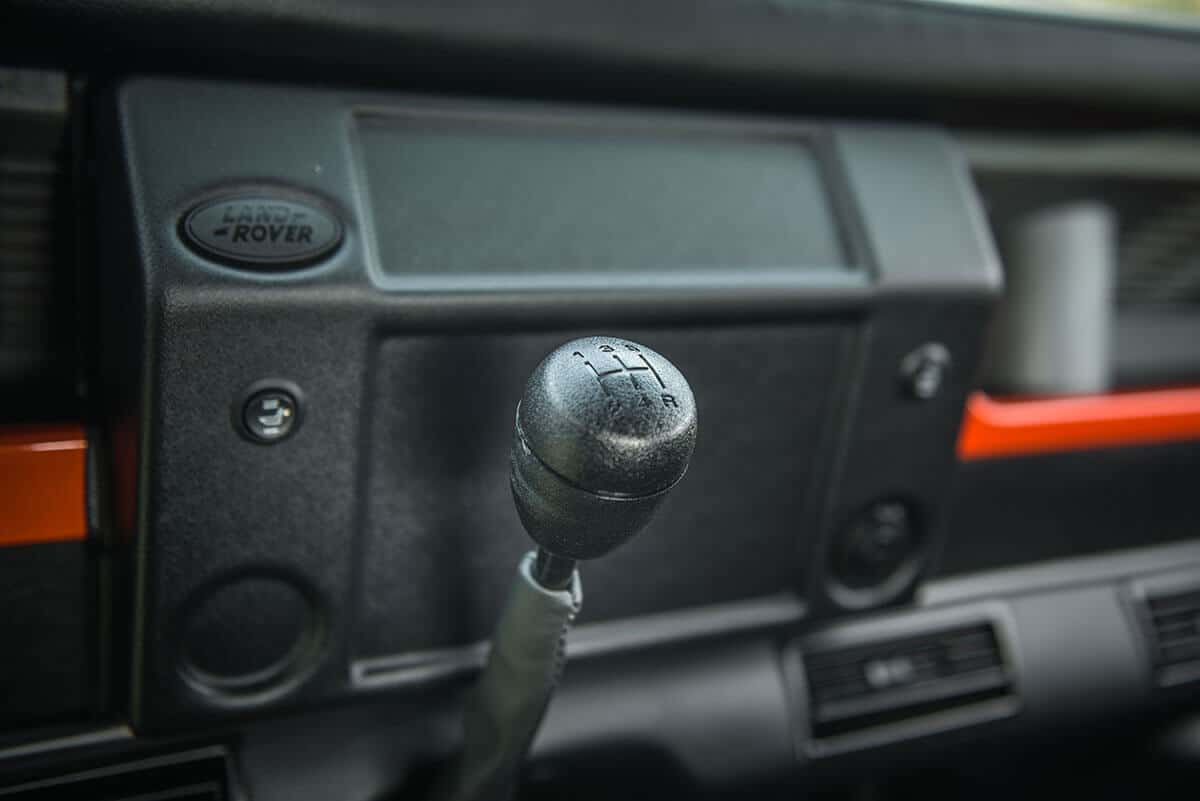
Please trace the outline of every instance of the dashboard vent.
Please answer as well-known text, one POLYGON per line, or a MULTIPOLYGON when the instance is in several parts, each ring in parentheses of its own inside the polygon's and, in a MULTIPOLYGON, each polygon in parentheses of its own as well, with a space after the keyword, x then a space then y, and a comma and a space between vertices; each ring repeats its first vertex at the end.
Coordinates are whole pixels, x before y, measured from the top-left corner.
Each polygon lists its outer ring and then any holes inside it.
MULTIPOLYGON (((1010 281, 1009 290, 1026 287, 1029 295, 1008 291, 999 316, 1027 331, 1036 329, 1029 321, 1045 317, 1043 325, 1055 331, 1065 311, 1061 306, 1083 296, 1085 302, 1071 313, 1082 313, 1088 295, 1075 292, 1074 278, 1062 282, 1064 297, 1052 297, 1038 290, 1041 280, 1053 288, 1053 264, 1062 253, 1049 247, 1034 256, 1045 259, 1049 273, 1033 264, 1033 273, 1013 276, 1018 253, 1032 241, 1017 234, 1044 212, 1076 207, 1079 204, 1108 212, 1111 242, 1088 244, 1086 226, 1061 226, 1058 241, 1082 255, 1074 267, 1081 275, 1099 275, 1088 270, 1089 248, 1111 249, 1108 374, 1114 387, 1172 386, 1200 381, 1200 352, 1193 344, 1200 338, 1200 137, 1170 133, 1091 132, 1080 136, 963 133, 961 140, 1010 281), (1005 312, 1005 303, 1021 303, 1005 312)), ((1035 357, 1011 364, 1006 335, 991 344, 983 377, 987 390, 1043 393, 1079 390, 1068 385, 1043 386, 1021 371, 1046 363, 1047 370, 1069 374, 1077 368, 1076 359, 1057 356, 1067 361, 1058 369, 1043 360, 1056 357, 1035 343, 1027 343, 1035 357)), ((1098 336, 1084 337, 1078 341, 1100 344, 1098 336)), ((1077 345, 1087 354, 1094 345, 1077 345)))
POLYGON ((25 376, 43 370, 52 357, 51 338, 53 332, 50 311, 53 307, 55 194, 62 179, 60 165, 51 155, 33 155, 17 158, 0 155, 0 310, 0 367, 5 375, 25 376))
POLYGON ((75 392, 76 328, 73 244, 72 130, 69 123, 66 79, 62 74, 25 70, 0 69, 0 422, 14 422, 61 417, 72 407, 75 392))
POLYGON ((814 738, 830 737, 924 716, 1010 695, 1012 682, 992 623, 979 623, 901 639, 811 653, 804 655, 814 738))
POLYGON ((1116 256, 1113 301, 1118 310, 1145 308, 1182 307, 1194 309, 1200 302, 1200 263, 1196 262, 1200 239, 1200 178, 1168 180, 1132 177, 1043 175, 1028 173, 996 173, 976 171, 976 183, 988 209, 989 219, 1002 247, 1013 224, 1038 209, 1082 202, 1099 203, 1111 210, 1116 220, 1116 256))
POLYGON ((1161 685, 1176 684, 1200 678, 1200 588, 1177 593, 1156 595, 1146 597, 1145 606, 1153 662, 1161 685))

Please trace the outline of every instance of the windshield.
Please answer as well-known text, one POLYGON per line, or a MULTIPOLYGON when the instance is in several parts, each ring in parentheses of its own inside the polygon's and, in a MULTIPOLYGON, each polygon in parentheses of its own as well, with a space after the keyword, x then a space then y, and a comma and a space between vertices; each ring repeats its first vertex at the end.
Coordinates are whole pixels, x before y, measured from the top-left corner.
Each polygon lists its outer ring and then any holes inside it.
POLYGON ((1159 27, 1200 29, 1200 0, 900 0, 906 2, 961 6, 1027 15, 1080 18, 1106 22, 1159 27))

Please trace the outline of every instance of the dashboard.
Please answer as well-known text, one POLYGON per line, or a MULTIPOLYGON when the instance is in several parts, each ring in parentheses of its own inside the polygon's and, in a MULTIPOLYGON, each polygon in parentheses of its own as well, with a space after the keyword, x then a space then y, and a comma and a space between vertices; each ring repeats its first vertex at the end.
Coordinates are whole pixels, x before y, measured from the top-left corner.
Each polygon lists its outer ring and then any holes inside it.
MULTIPOLYGON (((1200 765, 1193 732, 1200 664, 1200 557, 1193 489, 1200 465, 1200 163, 1193 81, 1200 44, 1191 33, 910 3, 750 4, 481 4, 10 3, 0 73, 0 389, 0 798, 368 799, 429 797, 463 746, 476 681, 495 654, 515 569, 531 544, 512 494, 514 414, 542 357, 570 339, 662 355, 688 380, 699 421, 691 464, 641 535, 578 568, 585 603, 560 649, 566 668, 509 789, 518 798, 955 796, 1168 787, 1200 765)), ((664 409, 682 400, 642 355, 664 409)))

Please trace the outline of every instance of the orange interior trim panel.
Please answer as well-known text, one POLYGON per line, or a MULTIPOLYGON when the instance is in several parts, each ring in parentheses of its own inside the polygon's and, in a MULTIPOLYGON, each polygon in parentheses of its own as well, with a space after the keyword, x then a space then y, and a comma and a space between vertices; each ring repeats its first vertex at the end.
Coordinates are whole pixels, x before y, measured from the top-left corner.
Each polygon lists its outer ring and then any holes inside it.
POLYGON ((958 444, 959 458, 966 460, 1200 439, 1200 387, 1122 392, 1100 395, 1034 399, 996 399, 978 391, 969 398, 958 444))
POLYGON ((82 425, 0 426, 0 546, 83 540, 87 533, 85 489, 87 439, 82 425))

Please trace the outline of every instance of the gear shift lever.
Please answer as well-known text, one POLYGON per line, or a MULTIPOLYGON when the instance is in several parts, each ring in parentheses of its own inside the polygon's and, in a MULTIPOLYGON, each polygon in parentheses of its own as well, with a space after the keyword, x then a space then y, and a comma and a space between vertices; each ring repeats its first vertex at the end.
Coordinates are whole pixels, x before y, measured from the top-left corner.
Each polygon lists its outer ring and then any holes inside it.
POLYGON ((566 343, 547 356, 531 375, 517 413, 511 457, 511 484, 517 510, 527 532, 539 546, 534 575, 544 587, 561 588, 569 584, 576 561, 601 557, 643 529, 670 489, 682 478, 694 449, 696 433, 695 401, 686 380, 669 361, 646 347, 615 338, 591 337, 566 343))
POLYGON ((538 550, 524 559, 494 635, 487 664, 466 704, 464 749, 455 765, 443 776, 434 797, 454 801, 506 798, 512 791, 514 776, 539 726, 562 670, 564 636, 582 601, 576 562, 603 556, 639 532, 686 471, 695 443, 697 423, 694 395, 681 373, 665 358, 644 346, 612 337, 589 337, 566 343, 549 354, 533 372, 517 410, 510 462, 510 481, 518 515, 538 550))

